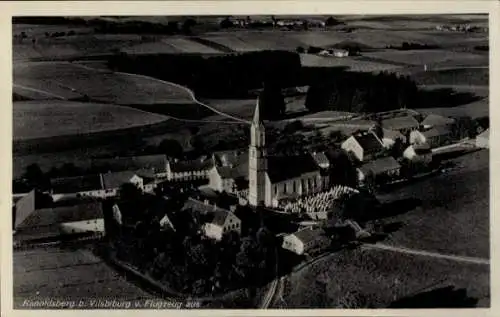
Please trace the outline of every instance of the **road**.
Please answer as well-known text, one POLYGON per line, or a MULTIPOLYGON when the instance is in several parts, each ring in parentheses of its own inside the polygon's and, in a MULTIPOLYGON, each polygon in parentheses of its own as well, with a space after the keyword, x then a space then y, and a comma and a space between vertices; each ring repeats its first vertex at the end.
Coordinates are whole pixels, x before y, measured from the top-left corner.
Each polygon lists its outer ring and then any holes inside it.
POLYGON ((366 244, 362 245, 363 248, 370 249, 375 249, 394 252, 415 255, 424 256, 454 261, 471 263, 485 265, 490 265, 490 260, 488 259, 479 258, 463 256, 442 254, 440 253, 426 251, 422 250, 418 250, 401 247, 391 246, 379 243, 374 244, 366 244))

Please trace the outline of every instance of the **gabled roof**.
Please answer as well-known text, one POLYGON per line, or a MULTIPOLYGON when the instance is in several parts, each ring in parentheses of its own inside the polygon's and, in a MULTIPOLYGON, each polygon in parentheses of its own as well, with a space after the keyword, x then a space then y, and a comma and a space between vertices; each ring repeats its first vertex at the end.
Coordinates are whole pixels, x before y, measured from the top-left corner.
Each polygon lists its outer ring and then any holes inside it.
POLYGON ((428 130, 420 132, 426 137, 426 138, 440 136, 442 136, 450 134, 451 132, 450 128, 449 128, 445 126, 436 126, 428 130))
POLYGON ((363 149, 365 155, 368 154, 373 154, 383 150, 383 145, 379 139, 372 133, 363 133, 365 134, 357 135, 353 135, 354 138, 359 144, 363 149))
POLYGON ((383 129, 383 138, 394 140, 399 138, 400 139, 404 139, 404 135, 402 134, 397 130, 383 129))
POLYGON ((248 161, 248 151, 244 150, 232 150, 228 151, 218 151, 213 153, 215 160, 215 164, 219 166, 236 166, 242 163, 243 162, 248 161))
POLYGON ((212 213, 220 211, 226 211, 227 213, 227 210, 211 204, 206 204, 203 202, 192 198, 188 198, 185 203, 182 209, 180 210, 191 210, 198 213, 204 214, 208 213, 212 213))
POLYGON ((268 157, 268 168, 267 173, 272 183, 277 183, 289 179, 296 178, 306 173, 315 172, 319 172, 320 168, 310 154, 302 154, 304 155, 290 156, 272 156, 268 157))
POLYGON ((363 164, 360 168, 360 170, 365 174, 371 172, 376 175, 379 174, 396 169, 397 169, 401 167, 399 163, 392 157, 385 157, 363 164))
POLYGON ((99 174, 92 174, 94 175, 89 175, 73 177, 57 178, 50 180, 51 184, 52 192, 55 194, 60 194, 82 192, 88 191, 99 190, 103 189, 103 185, 99 174))
POLYGON ((391 118, 383 120, 382 121, 383 128, 395 130, 406 129, 417 127, 420 126, 418 122, 414 117, 410 116, 403 116, 399 117, 391 118))
POLYGON ((90 202, 92 203, 79 204, 79 205, 40 209, 36 210, 27 217, 23 222, 19 224, 19 228, 24 228, 43 227, 58 224, 81 221, 96 219, 102 219, 103 215, 102 204, 99 202, 90 202))
POLYGON ((220 226, 223 226, 226 221, 226 219, 230 216, 230 212, 228 211, 220 210, 216 210, 218 211, 214 212, 214 216, 211 222, 212 224, 220 226))
POLYGON ((35 211, 35 196, 36 198, 35 190, 33 190, 30 192, 25 196, 18 200, 15 204, 15 218, 14 227, 16 228, 28 217, 35 211))
POLYGON ((482 138, 489 139, 489 135, 490 133, 489 129, 486 129, 486 130, 477 135, 476 138, 482 138))
POLYGON ((120 172, 116 172, 101 174, 102 175, 103 187, 105 189, 116 189, 120 187, 122 185, 126 183, 129 183, 131 179, 135 176, 137 176, 134 172, 128 171, 124 171, 120 172))
POLYGON ((421 123, 422 125, 431 126, 449 125, 454 123, 455 121, 454 119, 447 117, 442 116, 435 114, 429 114, 421 123))
POLYGON ((166 173, 167 157, 168 156, 160 154, 161 155, 148 155, 138 156, 124 157, 106 158, 92 159, 91 162, 92 167, 101 169, 105 172, 112 171, 110 172, 125 171, 136 171, 140 170, 145 171, 150 171, 154 173, 166 173))
POLYGON ((214 163, 212 159, 207 159, 203 160, 197 160, 185 161, 171 162, 170 164, 170 168, 172 172, 179 172, 200 171, 207 170, 211 169, 214 165, 214 163))
POLYGON ((305 244, 306 244, 319 238, 325 235, 325 234, 324 230, 320 229, 316 229, 306 228, 293 233, 294 237, 295 236, 301 241, 305 244))

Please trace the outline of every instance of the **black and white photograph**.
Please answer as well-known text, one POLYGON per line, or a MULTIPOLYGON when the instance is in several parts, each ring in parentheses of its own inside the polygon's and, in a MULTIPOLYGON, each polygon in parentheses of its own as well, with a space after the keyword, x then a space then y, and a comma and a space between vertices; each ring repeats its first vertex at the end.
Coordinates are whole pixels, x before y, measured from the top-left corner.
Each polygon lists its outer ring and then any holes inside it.
POLYGON ((369 309, 490 308, 490 206, 489 14, 407 14, 227 15, 214 12, 210 15, 130 15, 12 16, 12 306, 14 310, 179 309, 369 309))

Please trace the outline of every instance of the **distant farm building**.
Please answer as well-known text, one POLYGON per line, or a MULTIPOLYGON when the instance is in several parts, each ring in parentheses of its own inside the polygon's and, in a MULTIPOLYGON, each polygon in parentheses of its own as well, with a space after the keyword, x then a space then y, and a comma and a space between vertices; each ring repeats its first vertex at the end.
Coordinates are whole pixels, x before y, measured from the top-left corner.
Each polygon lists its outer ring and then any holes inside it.
POLYGON ((349 56, 349 52, 348 50, 340 49, 327 49, 319 52, 318 55, 325 56, 343 57, 347 57, 349 56))
POLYGON ((405 136, 406 136, 412 131, 418 130, 420 124, 414 117, 410 116, 401 116, 392 118, 382 120, 382 125, 384 129, 386 129, 398 131, 405 136))
POLYGON ((396 130, 393 130, 383 129, 383 133, 382 142, 384 146, 385 147, 389 148, 393 146, 398 138, 403 144, 407 142, 407 139, 403 134, 396 130))
POLYGON ((455 120, 452 118, 442 116, 434 114, 430 114, 421 122, 421 126, 425 129, 430 129, 434 127, 448 127, 454 124, 455 120))
POLYGON ((424 163, 429 164, 432 160, 432 151, 429 145, 427 144, 419 144, 421 145, 415 144, 417 145, 411 145, 407 147, 403 153, 403 157, 412 162, 424 163))
POLYGON ((410 144, 428 144, 432 148, 434 148, 448 144, 451 142, 451 131, 449 127, 443 126, 437 126, 428 130, 422 131, 412 131, 410 134, 410 144))

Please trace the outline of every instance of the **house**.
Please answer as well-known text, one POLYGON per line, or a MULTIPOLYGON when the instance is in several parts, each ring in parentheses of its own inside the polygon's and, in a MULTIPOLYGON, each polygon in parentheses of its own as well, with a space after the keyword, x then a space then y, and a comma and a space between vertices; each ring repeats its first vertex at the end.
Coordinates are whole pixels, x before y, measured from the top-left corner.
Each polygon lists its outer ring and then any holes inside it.
POLYGON ((451 131, 449 127, 443 126, 436 126, 428 130, 422 131, 412 131, 410 134, 410 144, 422 144, 426 143, 432 148, 439 147, 450 143, 452 139, 451 136, 451 131))
POLYGON ((452 118, 442 116, 434 114, 430 114, 420 123, 424 130, 430 129, 434 127, 441 126, 450 126, 454 124, 455 120, 452 118))
POLYGON ((328 246, 330 243, 329 239, 326 236, 324 230, 320 229, 314 229, 309 227, 283 237, 282 248, 290 251, 300 255, 328 246))
POLYGON ((398 131, 405 136, 406 136, 412 131, 418 130, 420 123, 412 116, 407 115, 405 116, 400 116, 386 119, 382 120, 382 125, 384 129, 393 130, 398 131))
POLYGON ((167 166, 167 179, 170 181, 186 181, 204 179, 208 179, 210 171, 214 165, 214 162, 213 158, 201 158, 197 160, 183 161, 177 161, 169 162, 167 166))
POLYGON ((400 132, 396 130, 382 129, 383 133, 382 142, 385 148, 390 148, 395 144, 396 140, 400 140, 404 145, 407 141, 407 138, 400 132))
POLYGON ((34 210, 26 217, 23 220, 16 223, 14 239, 19 242, 23 242, 36 240, 57 239, 63 236, 78 234, 78 235, 89 234, 101 236, 105 233, 103 210, 101 202, 87 202, 82 204, 39 209, 34 210))
POLYGON ((112 197, 117 195, 121 186, 124 184, 129 183, 134 184, 138 189, 144 190, 144 180, 133 172, 127 171, 119 172, 101 174, 102 180, 103 189, 105 190, 107 197, 111 196, 112 197))
POLYGON ((350 137, 342 143, 341 148, 349 153, 353 153, 356 158, 361 162, 366 161, 373 159, 376 155, 384 150, 384 146, 382 141, 372 132, 366 132, 350 136, 350 137))
POLYGON ((205 236, 216 240, 220 240, 224 234, 232 231, 241 234, 241 220, 232 212, 226 209, 220 207, 214 204, 210 204, 207 199, 203 202, 192 198, 188 198, 180 212, 187 212, 198 218, 202 219, 202 230, 205 236))
POLYGON ((230 232, 236 232, 239 236, 241 233, 241 220, 237 217, 231 212, 227 210, 218 210, 213 213, 213 219, 205 224, 203 228, 203 231, 206 236, 212 239, 219 241, 221 240, 223 235, 230 232))
POLYGON ((350 56, 349 55, 349 51, 344 49, 327 49, 319 52, 318 55, 325 56, 344 57, 350 56))
POLYGON ((166 155, 159 155, 146 155, 126 157, 102 158, 95 158, 91 160, 91 165, 92 169, 101 173, 128 171, 132 171, 141 177, 154 178, 167 178, 167 170, 168 160, 166 155))
POLYGON ((248 162, 235 167, 223 166, 220 167, 216 166, 213 167, 209 174, 209 187, 219 192, 224 192, 232 193, 238 190, 240 190, 243 188, 239 188, 238 180, 242 180, 242 183, 246 183, 246 186, 242 187, 248 187, 248 162))
POLYGON ((415 144, 409 146, 405 149, 403 153, 403 157, 412 162, 415 162, 428 164, 432 162, 432 152, 430 146, 427 144, 415 144))
POLYGON ((92 174, 94 175, 89 175, 73 177, 56 178, 50 180, 51 186, 50 192, 53 199, 55 201, 66 199, 72 199, 82 197, 90 197, 103 198, 107 197, 106 192, 103 186, 101 174, 92 174))
POLYGON ((369 162, 364 164, 358 168, 358 180, 362 183, 366 180, 368 176, 374 177, 376 179, 382 177, 395 177, 399 176, 400 172, 401 166, 393 157, 383 157, 369 162))
POLYGON ((484 131, 476 136, 476 147, 483 148, 489 148, 489 137, 490 133, 489 129, 487 129, 484 131))

